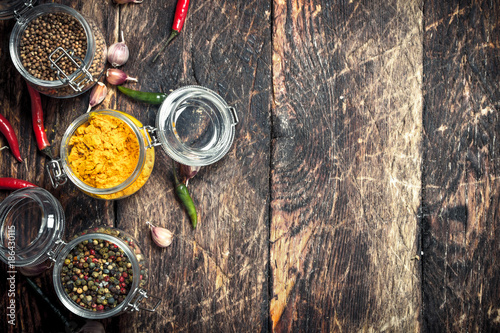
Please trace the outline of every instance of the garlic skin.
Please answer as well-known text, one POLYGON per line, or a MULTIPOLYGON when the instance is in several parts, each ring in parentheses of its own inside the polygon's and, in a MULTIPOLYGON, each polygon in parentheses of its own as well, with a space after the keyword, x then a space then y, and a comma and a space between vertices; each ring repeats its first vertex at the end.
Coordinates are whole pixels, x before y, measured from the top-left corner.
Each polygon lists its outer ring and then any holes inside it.
POLYGON ((151 235, 153 240, 156 244, 157 246, 162 247, 167 247, 172 243, 173 239, 173 233, 167 229, 155 226, 150 222, 149 221, 145 223, 148 224, 151 230, 151 235))
POLYGON ((97 83, 93 88, 90 95, 89 106, 87 110, 88 113, 91 109, 91 108, 98 104, 100 104, 105 98, 108 92, 108 90, 105 84, 101 82, 97 82, 97 83))
POLYGON ((190 166, 178 163, 179 165, 179 172, 181 179, 181 180, 186 186, 188 185, 188 181, 196 175, 201 168, 200 166, 190 166))
POLYGON ((129 51, 128 47, 125 43, 123 35, 123 31, 121 31, 121 37, 122 41, 112 44, 108 49, 107 58, 109 63, 114 67, 118 67, 123 65, 128 61, 129 57, 129 51))
POLYGON ((43 262, 39 264, 34 266, 30 266, 18 267, 18 271, 25 276, 30 277, 38 276, 39 275, 43 273, 52 266, 48 262, 43 262))
POLYGON ((142 0, 113 0, 114 3, 119 4, 136 3, 141 3, 144 1, 142 0))
POLYGON ((105 331, 104 326, 100 323, 101 322, 88 320, 78 331, 78 333, 105 333, 105 331))
POLYGON ((137 78, 133 78, 128 76, 125 72, 119 69, 115 68, 109 68, 106 72, 107 83, 108 82, 113 85, 120 85, 128 81, 137 82, 138 82, 137 78))

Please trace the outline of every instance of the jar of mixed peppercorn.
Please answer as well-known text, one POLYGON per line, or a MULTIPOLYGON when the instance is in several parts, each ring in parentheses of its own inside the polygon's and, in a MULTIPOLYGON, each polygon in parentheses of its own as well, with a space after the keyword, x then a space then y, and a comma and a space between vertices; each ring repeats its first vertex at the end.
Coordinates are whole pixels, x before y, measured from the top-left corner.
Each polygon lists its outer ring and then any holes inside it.
POLYGON ((64 214, 60 203, 47 191, 41 188, 35 187, 15 191, 0 204, 0 259, 7 264, 11 271, 24 269, 35 266, 39 267, 47 261, 54 264, 52 276, 56 293, 62 303, 71 311, 79 316, 91 319, 102 319, 122 313, 143 310, 154 312, 162 300, 147 293, 144 288, 148 279, 148 270, 143 252, 133 237, 121 230, 109 227, 99 227, 86 230, 77 234, 67 243, 61 239, 65 224, 64 214))
POLYGON ((67 6, 51 3, 33 6, 33 0, 23 1, 10 0, 6 8, 0 8, 0 19, 8 18, 8 12, 18 20, 11 32, 9 46, 10 54, 15 67, 28 83, 40 92, 51 97, 66 98, 73 97, 90 89, 98 80, 104 71, 105 67, 107 50, 105 40, 100 30, 92 19, 85 17, 77 11, 67 6))

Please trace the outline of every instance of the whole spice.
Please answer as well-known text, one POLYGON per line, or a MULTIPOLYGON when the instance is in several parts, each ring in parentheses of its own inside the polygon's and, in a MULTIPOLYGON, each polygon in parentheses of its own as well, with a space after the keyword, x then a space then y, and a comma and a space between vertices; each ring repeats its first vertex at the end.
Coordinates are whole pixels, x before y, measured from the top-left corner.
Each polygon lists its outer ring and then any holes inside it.
POLYGON ((9 121, 2 115, 0 113, 0 131, 5 137, 10 147, 10 149, 15 158, 20 162, 22 162, 23 161, 20 154, 19 143, 17 137, 13 128, 9 121))
POLYGON ((182 183, 178 181, 176 162, 172 160, 173 162, 173 168, 174 180, 175 192, 183 204, 190 218, 191 223, 194 229, 196 228, 198 220, 197 215, 196 208, 192 199, 188 191, 187 186, 182 183))
POLYGON ((15 190, 28 187, 36 187, 36 185, 27 181, 15 178, 7 177, 1 177, 0 180, 0 189, 13 190, 15 190))
POLYGON ((196 175, 201 168, 200 166, 190 166, 182 164, 180 164, 179 173, 181 180, 181 182, 187 186, 188 186, 188 181, 196 175))
POLYGON ((64 290, 70 299, 83 308, 92 311, 106 311, 116 307, 125 299, 131 288, 133 280, 133 271, 131 262, 122 249, 115 244, 109 241, 95 238, 97 239, 84 240, 74 247, 66 257, 61 270, 61 280, 64 290))
POLYGON ((135 90, 130 89, 122 86, 118 86, 118 90, 125 95, 135 100, 146 103, 153 104, 160 104, 167 98, 168 94, 162 93, 150 92, 146 92, 135 90))
POLYGON ((105 333, 105 331, 104 327, 101 322, 95 321, 91 321, 89 320, 79 329, 77 333, 105 333))
POLYGON ((27 84, 28 91, 31 99, 31 103, 32 123, 35 136, 37 143, 38 149, 52 159, 52 153, 49 141, 47 135, 45 131, 43 119, 43 111, 41 101, 40 93, 36 90, 29 84, 27 84))
POLYGON ((149 226, 151 230, 151 233, 153 241, 160 247, 167 247, 172 243, 173 237, 173 233, 167 229, 159 227, 154 226, 150 221, 146 222, 149 226))
POLYGON ((97 82, 97 84, 93 87, 91 92, 90 94, 89 105, 87 111, 88 113, 91 109, 91 108, 101 103, 105 98, 108 92, 108 90, 105 84, 101 82, 97 82))
MULTIPOLYGON (((51 68, 49 56, 56 48, 60 46, 66 50, 71 48, 74 52, 74 58, 84 59, 87 51, 87 38, 83 27, 75 17, 65 13, 49 13, 38 17, 32 20, 27 26, 23 33, 20 43, 20 56, 23 67, 33 76, 41 80, 52 81, 58 80, 57 75, 57 71, 51 68)), ((68 76, 78 69, 75 65, 68 57, 64 56, 57 64, 68 76)), ((56 58, 63 53, 56 54, 56 58)))
POLYGON ((129 55, 129 51, 128 47, 125 43, 123 35, 123 31, 121 31, 121 37, 122 41, 120 42, 115 43, 110 46, 108 50, 108 62, 114 67, 118 67, 123 65, 128 61, 129 55))
POLYGON ((113 85, 120 85, 128 81, 138 82, 136 81, 139 81, 135 78, 130 77, 123 71, 119 69, 113 68, 111 68, 107 70, 106 75, 107 82, 108 82, 113 85))
POLYGON ((50 300, 43 292, 38 285, 29 278, 26 278, 28 284, 45 302, 59 318, 61 320, 65 327, 65 331, 68 332, 72 332, 76 329, 78 325, 74 322, 72 321, 70 322, 61 312, 50 300))
POLYGON ((184 24, 186 18, 189 5, 189 0, 178 0, 177 2, 171 34, 169 36, 165 44, 152 61, 155 62, 159 56, 166 48, 173 39, 180 34, 182 28, 184 24))

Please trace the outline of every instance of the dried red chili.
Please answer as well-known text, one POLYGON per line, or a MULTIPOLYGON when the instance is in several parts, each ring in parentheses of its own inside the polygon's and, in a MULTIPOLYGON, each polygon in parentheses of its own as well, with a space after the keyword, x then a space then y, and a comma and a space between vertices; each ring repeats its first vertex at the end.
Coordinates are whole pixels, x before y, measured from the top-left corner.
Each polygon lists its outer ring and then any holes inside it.
POLYGON ((186 18, 189 5, 189 0, 178 0, 174 17, 174 20, 171 33, 165 44, 152 61, 155 62, 159 56, 166 48, 173 39, 180 34, 186 18))
POLYGON ((21 157, 20 152, 18 140, 14 130, 11 124, 10 123, 4 116, 0 114, 0 131, 6 138, 8 142, 11 151, 14 156, 19 162, 23 161, 21 157))
POLYGON ((0 189, 15 190, 28 187, 35 187, 37 186, 27 181, 19 179, 7 177, 0 177, 0 189))
POLYGON ((41 101, 40 93, 31 86, 32 85, 27 84, 28 90, 31 100, 31 104, 32 120, 33 128, 37 143, 38 149, 44 153, 49 157, 52 158, 52 154, 49 140, 45 131, 43 119, 43 111, 41 101))

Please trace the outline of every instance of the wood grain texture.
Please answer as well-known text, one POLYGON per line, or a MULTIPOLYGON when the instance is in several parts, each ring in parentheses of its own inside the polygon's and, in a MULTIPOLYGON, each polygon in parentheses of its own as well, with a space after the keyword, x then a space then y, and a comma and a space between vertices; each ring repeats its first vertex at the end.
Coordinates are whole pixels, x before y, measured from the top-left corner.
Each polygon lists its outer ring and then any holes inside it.
POLYGON ((420 298, 419 265, 412 260, 418 249, 418 228, 416 215, 420 202, 421 87, 422 67, 422 7, 420 1, 348 1, 274 1, 273 48, 273 85, 275 100, 273 119, 273 155, 271 206, 271 240, 272 298, 270 306, 272 324, 275 331, 340 331, 420 331, 420 298))
POLYGON ((496 332, 500 330, 500 281, 498 277, 499 266, 500 232, 498 227, 499 191, 498 127, 500 63, 500 6, 498 2, 484 1, 473 1, 469 2, 453 1, 446 4, 436 1, 425 1, 424 65, 424 132, 423 215, 423 307, 424 329, 433 332, 496 332))

